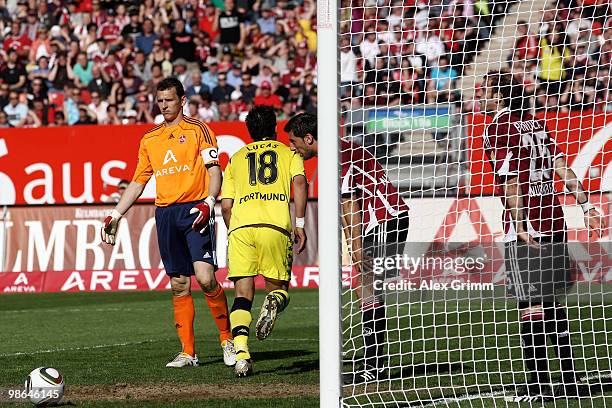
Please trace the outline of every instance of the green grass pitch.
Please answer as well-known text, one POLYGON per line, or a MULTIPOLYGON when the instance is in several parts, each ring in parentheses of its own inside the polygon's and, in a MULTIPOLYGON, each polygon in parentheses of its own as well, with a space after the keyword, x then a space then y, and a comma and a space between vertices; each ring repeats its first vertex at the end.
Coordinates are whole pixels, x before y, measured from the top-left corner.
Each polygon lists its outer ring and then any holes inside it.
MULTIPOLYGON (((224 366, 216 328, 210 315, 202 291, 194 292, 196 311, 196 350, 203 366, 169 370, 164 365, 181 349, 174 330, 170 292, 0 295, 0 389, 21 388, 29 371, 38 366, 56 367, 65 377, 66 387, 65 401, 84 407, 150 406, 155 407, 265 407, 318 406, 318 299, 316 290, 293 291, 290 306, 279 319, 272 335, 262 343, 252 336, 250 344, 256 375, 245 379, 235 379, 232 369, 224 366)), ((263 293, 257 293, 253 313, 256 320, 263 293)))
MULTIPOLYGON (((610 285, 582 284, 566 300, 576 369, 580 377, 589 377, 591 397, 577 400, 558 400, 542 403, 513 403, 504 401, 504 396, 512 394, 511 385, 525 384, 519 332, 519 314, 515 301, 505 299, 503 287, 497 287, 495 292, 416 292, 387 296, 387 307, 390 379, 367 387, 345 387, 345 406, 400 407, 552 407, 612 407, 612 294, 610 285)), ((345 349, 352 349, 346 338, 355 337, 360 328, 355 326, 359 314, 349 296, 354 296, 348 291, 344 297, 343 305, 353 305, 344 309, 345 349)), ((560 381, 559 365, 549 345, 550 369, 553 381, 560 381)), ((352 348, 362 352, 362 342, 354 341, 352 348)), ((348 371, 351 366, 346 364, 344 370, 348 371)))
MULTIPOLYGON (((255 362, 256 376, 236 380, 231 369, 223 366, 217 332, 200 291, 195 293, 197 351, 203 366, 174 370, 163 367, 178 350, 178 341, 173 328, 170 294, 164 292, 0 295, 0 390, 21 387, 28 372, 39 365, 58 368, 67 381, 65 401, 76 407, 311 407, 318 406, 318 298, 315 290, 294 290, 289 307, 280 318, 271 337, 263 342, 251 339, 251 349, 255 362)), ((419 299, 399 299, 399 305, 388 302, 392 379, 375 385, 343 389, 347 406, 374 406, 389 407, 428 406, 469 407, 534 406, 527 404, 506 404, 499 393, 522 372, 516 312, 499 302, 468 299, 453 301, 423 297, 419 299)), ((588 303, 577 298, 568 300, 573 333, 581 320, 583 334, 573 336, 579 371, 586 374, 597 372, 609 373, 612 338, 612 302, 604 299, 605 287, 590 288, 603 296, 588 296, 588 303)), ((604 384, 592 399, 544 404, 547 407, 612 407, 612 391, 604 384)), ((360 331, 358 310, 354 307, 345 315, 344 328, 351 326, 354 334, 360 331)), ((256 296, 253 314, 255 320, 263 297, 260 291, 256 296)), ((2 407, 29 406, 29 404, 0 403, 2 407)))

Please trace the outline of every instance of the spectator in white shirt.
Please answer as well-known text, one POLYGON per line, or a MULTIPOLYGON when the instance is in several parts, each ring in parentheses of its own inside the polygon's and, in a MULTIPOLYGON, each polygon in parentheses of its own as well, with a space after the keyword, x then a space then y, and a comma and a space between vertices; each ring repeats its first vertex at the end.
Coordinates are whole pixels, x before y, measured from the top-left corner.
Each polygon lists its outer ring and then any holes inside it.
POLYGON ((9 103, 4 107, 4 111, 7 115, 9 124, 14 127, 21 127, 25 124, 27 117, 28 113, 28 109, 27 105, 19 102, 19 96, 17 92, 10 92, 9 97, 9 103))
POLYGON ((202 97, 202 101, 200 106, 198 110, 198 114, 202 121, 209 122, 213 121, 217 114, 217 110, 213 104, 211 104, 210 98, 207 94, 205 97, 202 97))
POLYGON ((444 44, 438 35, 434 34, 434 30, 430 30, 426 32, 420 32, 415 42, 416 44, 416 51, 420 54, 424 54, 427 60, 429 66, 438 64, 437 63, 438 58, 445 53, 445 49, 444 44))
POLYGON ((580 35, 584 32, 590 32, 592 27, 592 22, 590 19, 581 17, 581 9, 571 9, 570 12, 570 21, 565 31, 569 38, 571 43, 575 43, 580 35))
POLYGON ((404 10, 403 1, 398 1, 396 0, 392 2, 390 13, 386 19, 391 29, 394 30, 401 26, 403 21, 404 15, 404 10))
POLYGON ((425 66, 426 61, 426 57, 416 51, 414 42, 408 42, 404 45, 406 50, 405 56, 406 56, 409 62, 410 66, 421 74, 422 74, 425 66))
POLYGON ((380 29, 378 35, 378 40, 382 41, 387 44, 391 45, 397 43, 396 36, 395 32, 389 28, 389 22, 386 20, 380 20, 379 23, 380 29))
POLYGON ((341 71, 341 82, 343 85, 358 81, 357 80, 357 75, 356 70, 357 60, 355 54, 354 54, 350 45, 350 40, 347 36, 343 36, 341 40, 341 56, 341 63, 340 67, 341 71))
POLYGON ((377 34, 373 31, 368 31, 365 35, 364 39, 360 45, 360 51, 363 58, 373 67, 375 62, 375 58, 379 55, 380 51, 377 38, 377 34))
POLYGON ((91 92, 91 103, 87 107, 96 114, 98 124, 108 124, 108 115, 107 110, 109 103, 105 101, 102 101, 99 92, 91 92))

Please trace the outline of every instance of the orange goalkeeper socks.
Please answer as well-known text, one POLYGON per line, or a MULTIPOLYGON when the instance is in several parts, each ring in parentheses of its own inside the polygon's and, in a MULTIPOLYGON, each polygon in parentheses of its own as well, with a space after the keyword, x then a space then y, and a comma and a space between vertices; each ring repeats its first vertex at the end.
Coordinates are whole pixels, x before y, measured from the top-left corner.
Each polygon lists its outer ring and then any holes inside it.
POLYGON ((232 339, 229 315, 226 296, 220 285, 217 285, 217 288, 213 291, 209 293, 205 293, 206 301, 220 333, 220 340, 221 342, 232 339))
POLYGON ((177 333, 182 345, 182 351, 193 357, 195 355, 194 324, 194 317, 195 313, 193 299, 191 294, 184 296, 173 296, 174 316, 175 326, 177 333))

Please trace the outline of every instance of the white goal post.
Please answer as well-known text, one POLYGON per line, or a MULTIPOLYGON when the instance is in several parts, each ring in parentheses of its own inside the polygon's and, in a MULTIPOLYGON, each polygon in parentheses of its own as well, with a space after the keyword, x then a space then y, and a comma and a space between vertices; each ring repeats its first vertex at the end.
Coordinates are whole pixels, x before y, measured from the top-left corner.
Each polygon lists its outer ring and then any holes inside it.
POLYGON ((593 0, 318 0, 317 40, 318 134, 320 407, 460 406, 485 407, 530 401, 535 406, 583 406, 612 407, 612 243, 610 228, 612 201, 612 2, 593 0), (538 242, 541 250, 521 243, 525 235, 538 242), (340 220, 357 223, 343 230, 340 220), (353 269, 350 275, 341 273, 343 264, 353 269))
POLYGON ((339 209, 340 203, 339 174, 339 60, 337 18, 339 3, 335 0, 317 0, 317 23, 318 47, 317 51, 318 105, 317 111, 318 121, 318 134, 325 139, 324 147, 318 151, 318 196, 326 199, 319 201, 318 213, 319 231, 319 258, 319 328, 320 372, 320 406, 328 408, 339 407, 341 402, 341 321, 339 313, 341 309, 340 299, 341 295, 341 243, 339 209))

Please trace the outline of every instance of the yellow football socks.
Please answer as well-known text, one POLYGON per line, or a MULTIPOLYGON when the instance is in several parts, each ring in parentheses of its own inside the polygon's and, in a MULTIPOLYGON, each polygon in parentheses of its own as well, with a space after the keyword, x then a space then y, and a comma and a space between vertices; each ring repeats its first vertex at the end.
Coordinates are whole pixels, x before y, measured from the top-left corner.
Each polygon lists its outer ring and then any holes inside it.
POLYGON ((269 293, 274 295, 278 302, 278 312, 282 312, 287 306, 289 304, 290 298, 288 292, 282 289, 277 289, 272 291, 269 293))
POLYGON ((237 359, 250 359, 248 344, 249 329, 252 319, 251 312, 252 302, 247 299, 242 297, 237 297, 234 301, 230 315, 230 320, 233 338, 236 351, 236 355, 237 359))

